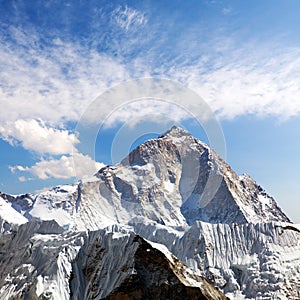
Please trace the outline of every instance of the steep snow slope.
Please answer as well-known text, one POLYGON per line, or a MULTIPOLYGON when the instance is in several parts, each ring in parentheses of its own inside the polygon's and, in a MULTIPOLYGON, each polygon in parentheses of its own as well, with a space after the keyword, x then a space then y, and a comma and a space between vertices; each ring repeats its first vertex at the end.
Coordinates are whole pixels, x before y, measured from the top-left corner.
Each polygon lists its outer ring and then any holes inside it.
MULTIPOLYGON (((105 299, 111 295, 132 295, 141 289, 145 299, 149 290, 153 291, 153 285, 160 286, 155 292, 156 299, 164 299, 165 295, 156 294, 162 291, 172 292, 169 288, 181 289, 184 296, 187 291, 185 287, 198 287, 205 296, 203 288, 212 290, 203 277, 225 292, 230 299, 300 299, 300 230, 295 226, 285 223, 231 224, 213 224, 197 222, 186 232, 174 230, 163 225, 147 224, 136 224, 132 227, 121 225, 113 225, 101 230, 86 232, 65 231, 53 221, 30 221, 1 236, 0 251, 0 299, 9 299, 18 295, 22 299, 46 296, 50 299, 69 299, 70 295, 72 299, 105 299), (190 268, 188 270, 178 259, 190 268)), ((207 299, 219 299, 213 297, 207 299)))
POLYGON ((157 228, 152 225, 138 225, 134 231, 152 241, 163 243, 173 253, 194 271, 198 274, 204 276, 221 289, 232 299, 300 299, 300 231, 298 227, 287 223, 279 223, 275 222, 251 224, 211 224, 197 221, 189 230, 182 234, 175 234, 161 227, 157 228))
POLYGON ((7 201, 0 196, 0 218, 8 223, 20 225, 25 223, 28 221, 23 215, 19 213, 12 207, 12 203, 7 201))
POLYGON ((31 221, 19 227, 12 233, 1 236, 0 251, 0 299, 81 299, 133 299, 129 297, 137 297, 134 299, 183 299, 227 299, 222 293, 202 277, 195 274, 183 264, 163 246, 149 243, 128 228, 116 226, 88 233, 63 232, 62 228, 54 221, 31 221))
POLYGON ((71 269, 71 259, 75 257, 77 240, 73 238, 79 234, 70 232, 63 234, 63 229, 58 226, 56 222, 52 221, 36 222, 38 221, 31 221, 16 228, 9 233, 1 234, 0 253, 0 299, 36 299, 43 294, 44 299, 68 299, 69 292, 68 287, 69 282, 68 275, 71 269))
POLYGON ((204 279, 205 278, 196 275, 184 265, 162 245, 150 243, 146 241, 129 230, 117 226, 113 226, 105 231, 91 232, 85 245, 80 251, 77 257, 76 262, 73 266, 73 278, 71 285, 73 293, 71 299, 181 299, 185 298, 192 299, 225 299, 227 298, 204 279))

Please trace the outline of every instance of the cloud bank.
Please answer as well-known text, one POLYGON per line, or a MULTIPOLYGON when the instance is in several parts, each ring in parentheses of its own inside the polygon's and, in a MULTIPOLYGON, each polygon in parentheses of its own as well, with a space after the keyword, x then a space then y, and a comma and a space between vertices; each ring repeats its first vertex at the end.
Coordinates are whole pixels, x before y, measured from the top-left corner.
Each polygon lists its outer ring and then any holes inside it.
MULTIPOLYGON (((2 71, 0 75, 1 86, 0 90, 1 104, 6 109, 0 111, 1 124, 14 124, 16 120, 40 119, 56 126, 70 121, 76 122, 91 102, 104 91, 121 82, 138 78, 151 76, 165 78, 180 82, 194 90, 208 103, 219 118, 231 119, 241 115, 252 114, 263 116, 273 115, 281 119, 286 119, 300 114, 300 48, 284 49, 269 56, 267 47, 265 52, 257 54, 252 50, 247 48, 234 51, 230 49, 223 48, 224 53, 218 57, 214 52, 202 55, 190 62, 171 60, 163 63, 158 66, 145 56, 132 57, 128 62, 80 45, 58 39, 53 40, 46 50, 41 50, 36 41, 40 40, 39 36, 27 33, 17 28, 12 28, 16 44, 13 48, 10 43, 2 41, 0 47, 0 63, 2 71)), ((103 103, 101 118, 109 113, 109 103, 103 103)), ((183 99, 184 103, 189 103, 190 99, 183 99)), ((210 48, 217 48, 213 43, 210 48)), ((132 110, 133 116, 137 112, 132 110)), ((144 114, 142 109, 139 114, 144 114)))

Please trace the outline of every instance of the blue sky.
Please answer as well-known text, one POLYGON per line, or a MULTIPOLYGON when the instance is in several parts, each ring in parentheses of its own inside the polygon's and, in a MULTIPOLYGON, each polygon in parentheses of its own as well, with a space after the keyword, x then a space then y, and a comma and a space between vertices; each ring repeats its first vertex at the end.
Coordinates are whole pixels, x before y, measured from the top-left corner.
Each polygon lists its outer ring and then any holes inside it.
MULTIPOLYGON (((0 148, 0 191, 14 194, 36 191, 57 184, 72 182, 78 177, 91 174, 104 163, 112 163, 112 148, 117 134, 123 128, 134 145, 163 131, 174 123, 182 125, 197 137, 209 142, 204 130, 196 124, 191 116, 199 116, 203 112, 198 100, 182 98, 170 104, 142 98, 133 103, 128 100, 134 92, 126 90, 127 96, 120 102, 104 97, 106 91, 119 88, 119 84, 145 77, 169 79, 195 92, 207 103, 223 130, 227 150, 226 159, 238 173, 248 173, 271 194, 294 221, 300 222, 300 175, 298 170, 300 162, 300 3, 296 1, 71 1, 2 1, 0 3, 0 148), (78 132, 78 122, 96 98, 100 100, 95 116, 90 115, 89 126, 100 129, 98 138, 92 137, 93 145, 87 145, 86 133, 78 132), (74 171, 73 157, 81 167, 74 171)), ((119 155, 127 154, 128 146, 115 143, 119 155)))

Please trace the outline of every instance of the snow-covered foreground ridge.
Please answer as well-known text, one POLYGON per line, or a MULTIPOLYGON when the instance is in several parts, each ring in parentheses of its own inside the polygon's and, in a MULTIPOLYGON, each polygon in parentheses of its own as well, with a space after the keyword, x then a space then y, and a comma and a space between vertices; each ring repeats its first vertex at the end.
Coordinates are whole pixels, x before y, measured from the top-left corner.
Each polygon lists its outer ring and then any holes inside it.
POLYGON ((300 299, 300 226, 292 224, 273 199, 248 175, 239 176, 210 148, 179 127, 175 127, 157 139, 148 141, 137 148, 119 164, 105 167, 89 179, 70 185, 59 186, 37 195, 30 194, 15 196, 0 194, 0 299, 211 299, 226 299, 218 290, 222 290, 230 299, 300 299))

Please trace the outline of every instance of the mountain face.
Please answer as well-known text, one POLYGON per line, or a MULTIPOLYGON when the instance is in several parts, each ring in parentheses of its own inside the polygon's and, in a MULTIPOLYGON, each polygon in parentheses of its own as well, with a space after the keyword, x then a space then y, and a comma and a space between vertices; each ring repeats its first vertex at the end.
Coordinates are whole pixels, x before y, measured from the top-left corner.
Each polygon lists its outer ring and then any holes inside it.
MULTIPOLYGON (((268 196, 264 190, 252 180, 250 176, 244 175, 240 177, 211 149, 207 145, 192 137, 189 133, 178 127, 174 127, 169 131, 156 140, 148 141, 136 149, 125 159, 121 162, 121 166, 116 166, 115 172, 111 172, 114 179, 114 188, 117 189, 121 185, 122 198, 126 200, 124 189, 130 198, 142 203, 148 203, 152 200, 148 196, 149 192, 156 200, 161 199, 175 214, 169 222, 173 225, 175 218, 179 226, 186 222, 190 225, 199 220, 211 223, 240 223, 268 221, 289 221, 285 214, 280 210, 272 197, 268 196), (143 175, 143 186, 134 187, 126 178, 122 177, 122 172, 118 171, 124 167, 137 176, 140 168, 152 168, 152 173, 149 179, 143 175), (208 196, 214 189, 218 189, 212 199, 208 196)), ((100 178, 102 178, 100 170, 100 178)))
POLYGON ((1 299, 109 299, 184 299, 227 299, 224 295, 204 278, 195 274, 172 254, 163 245, 150 242, 137 235, 129 228, 124 228, 115 225, 104 229, 90 232, 83 232, 65 231, 54 221, 38 221, 34 220, 5 232, 1 237, 0 251, 1 255, 0 291, 1 299))
POLYGON ((181 128, 174 127, 159 138, 145 142, 133 151, 118 165, 102 167, 93 177, 74 184, 55 187, 37 195, 30 194, 15 196, 0 194, 0 299, 211 299, 272 299, 300 299, 300 226, 292 224, 273 199, 248 175, 238 176, 213 150, 181 128))

